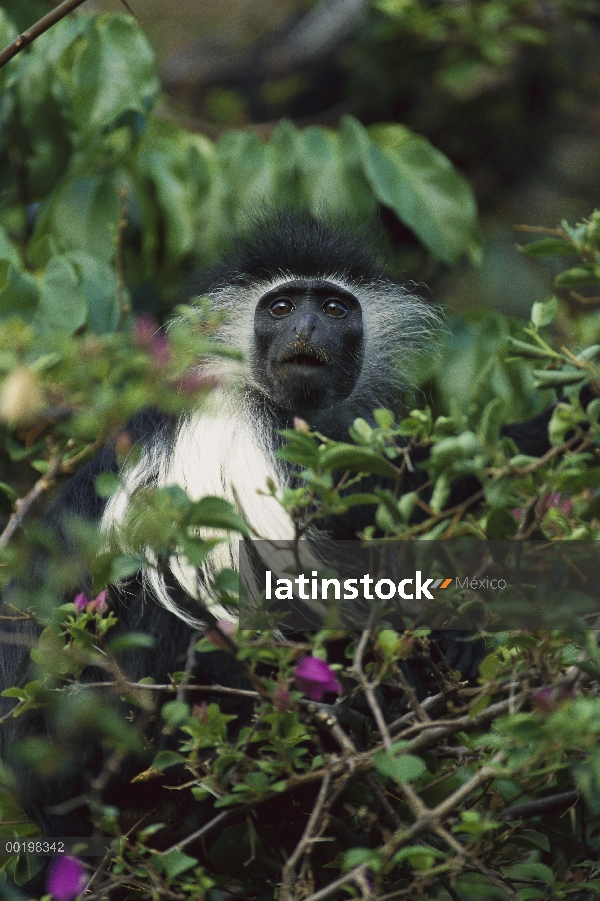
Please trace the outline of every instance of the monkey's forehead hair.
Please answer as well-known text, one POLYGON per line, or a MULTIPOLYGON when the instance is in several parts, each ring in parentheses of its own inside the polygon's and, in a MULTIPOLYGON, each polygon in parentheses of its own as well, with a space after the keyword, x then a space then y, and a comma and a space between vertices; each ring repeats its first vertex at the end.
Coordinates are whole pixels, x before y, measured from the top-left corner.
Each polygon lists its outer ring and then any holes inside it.
POLYGON ((202 275, 194 287, 198 293, 206 293, 223 286, 249 286, 270 281, 280 275, 293 273, 297 278, 336 275, 354 284, 371 283, 386 278, 375 244, 378 236, 375 228, 353 228, 338 218, 331 215, 316 216, 308 211, 280 211, 263 212, 248 218, 243 234, 233 241, 230 251, 223 261, 202 275))

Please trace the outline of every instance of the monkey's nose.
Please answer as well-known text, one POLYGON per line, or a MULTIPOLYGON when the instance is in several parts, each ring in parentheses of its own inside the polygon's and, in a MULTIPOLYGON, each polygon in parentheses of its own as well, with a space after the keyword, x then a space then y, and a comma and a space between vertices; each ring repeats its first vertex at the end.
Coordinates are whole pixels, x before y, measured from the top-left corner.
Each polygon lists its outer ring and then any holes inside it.
POLYGON ((295 331, 298 337, 303 336, 310 337, 316 328, 317 322, 317 316, 313 313, 300 316, 295 326, 295 331))

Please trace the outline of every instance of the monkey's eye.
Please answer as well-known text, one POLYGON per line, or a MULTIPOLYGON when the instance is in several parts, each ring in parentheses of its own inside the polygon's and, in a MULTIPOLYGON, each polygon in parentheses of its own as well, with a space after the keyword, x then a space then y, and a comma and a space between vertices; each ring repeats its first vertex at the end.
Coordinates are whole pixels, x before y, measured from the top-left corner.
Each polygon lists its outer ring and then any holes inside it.
POLYGON ((289 298, 280 298, 273 302, 269 307, 269 311, 272 317, 277 318, 281 318, 290 314, 294 309, 294 305, 289 298))
POLYGON ((339 300, 335 299, 329 299, 322 305, 323 312, 329 316, 340 318, 340 317, 345 316, 348 310, 345 304, 339 300))

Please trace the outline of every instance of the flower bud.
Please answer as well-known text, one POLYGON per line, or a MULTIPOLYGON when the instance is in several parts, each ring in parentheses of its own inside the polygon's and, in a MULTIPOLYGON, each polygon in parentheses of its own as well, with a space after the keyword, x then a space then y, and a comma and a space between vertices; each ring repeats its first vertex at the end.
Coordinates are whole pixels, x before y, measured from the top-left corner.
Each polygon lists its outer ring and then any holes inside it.
POLYGON ((0 419, 15 425, 32 425, 44 406, 44 398, 41 386, 36 376, 28 366, 18 366, 7 377, 0 391, 0 419))

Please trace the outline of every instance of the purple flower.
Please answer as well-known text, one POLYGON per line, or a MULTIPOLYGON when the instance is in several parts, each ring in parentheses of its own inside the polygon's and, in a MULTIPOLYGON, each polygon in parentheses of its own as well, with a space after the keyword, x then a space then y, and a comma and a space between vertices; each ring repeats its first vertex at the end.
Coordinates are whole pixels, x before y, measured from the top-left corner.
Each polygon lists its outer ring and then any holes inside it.
POLYGON ((554 686, 547 685, 536 690, 531 697, 532 709, 539 714, 546 715, 550 714, 559 708, 566 701, 575 697, 575 693, 573 689, 569 689, 559 686, 554 686))
POLYGON ((332 670, 328 664, 319 658, 307 656, 300 661, 294 672, 294 681, 297 688, 312 700, 321 701, 325 692, 341 693, 342 689, 332 670))
POLYGON ((75 612, 80 613, 84 611, 89 601, 85 594, 82 592, 75 597, 74 602, 75 612))
POLYGON ((108 603, 106 598, 107 592, 105 588, 104 590, 100 591, 94 600, 90 603, 88 612, 93 613, 97 613, 104 614, 108 609, 108 603))
POLYGON ((47 892, 51 894, 56 901, 71 901, 84 891, 86 880, 86 871, 84 865, 75 857, 65 856, 56 859, 50 871, 46 885, 47 892))

